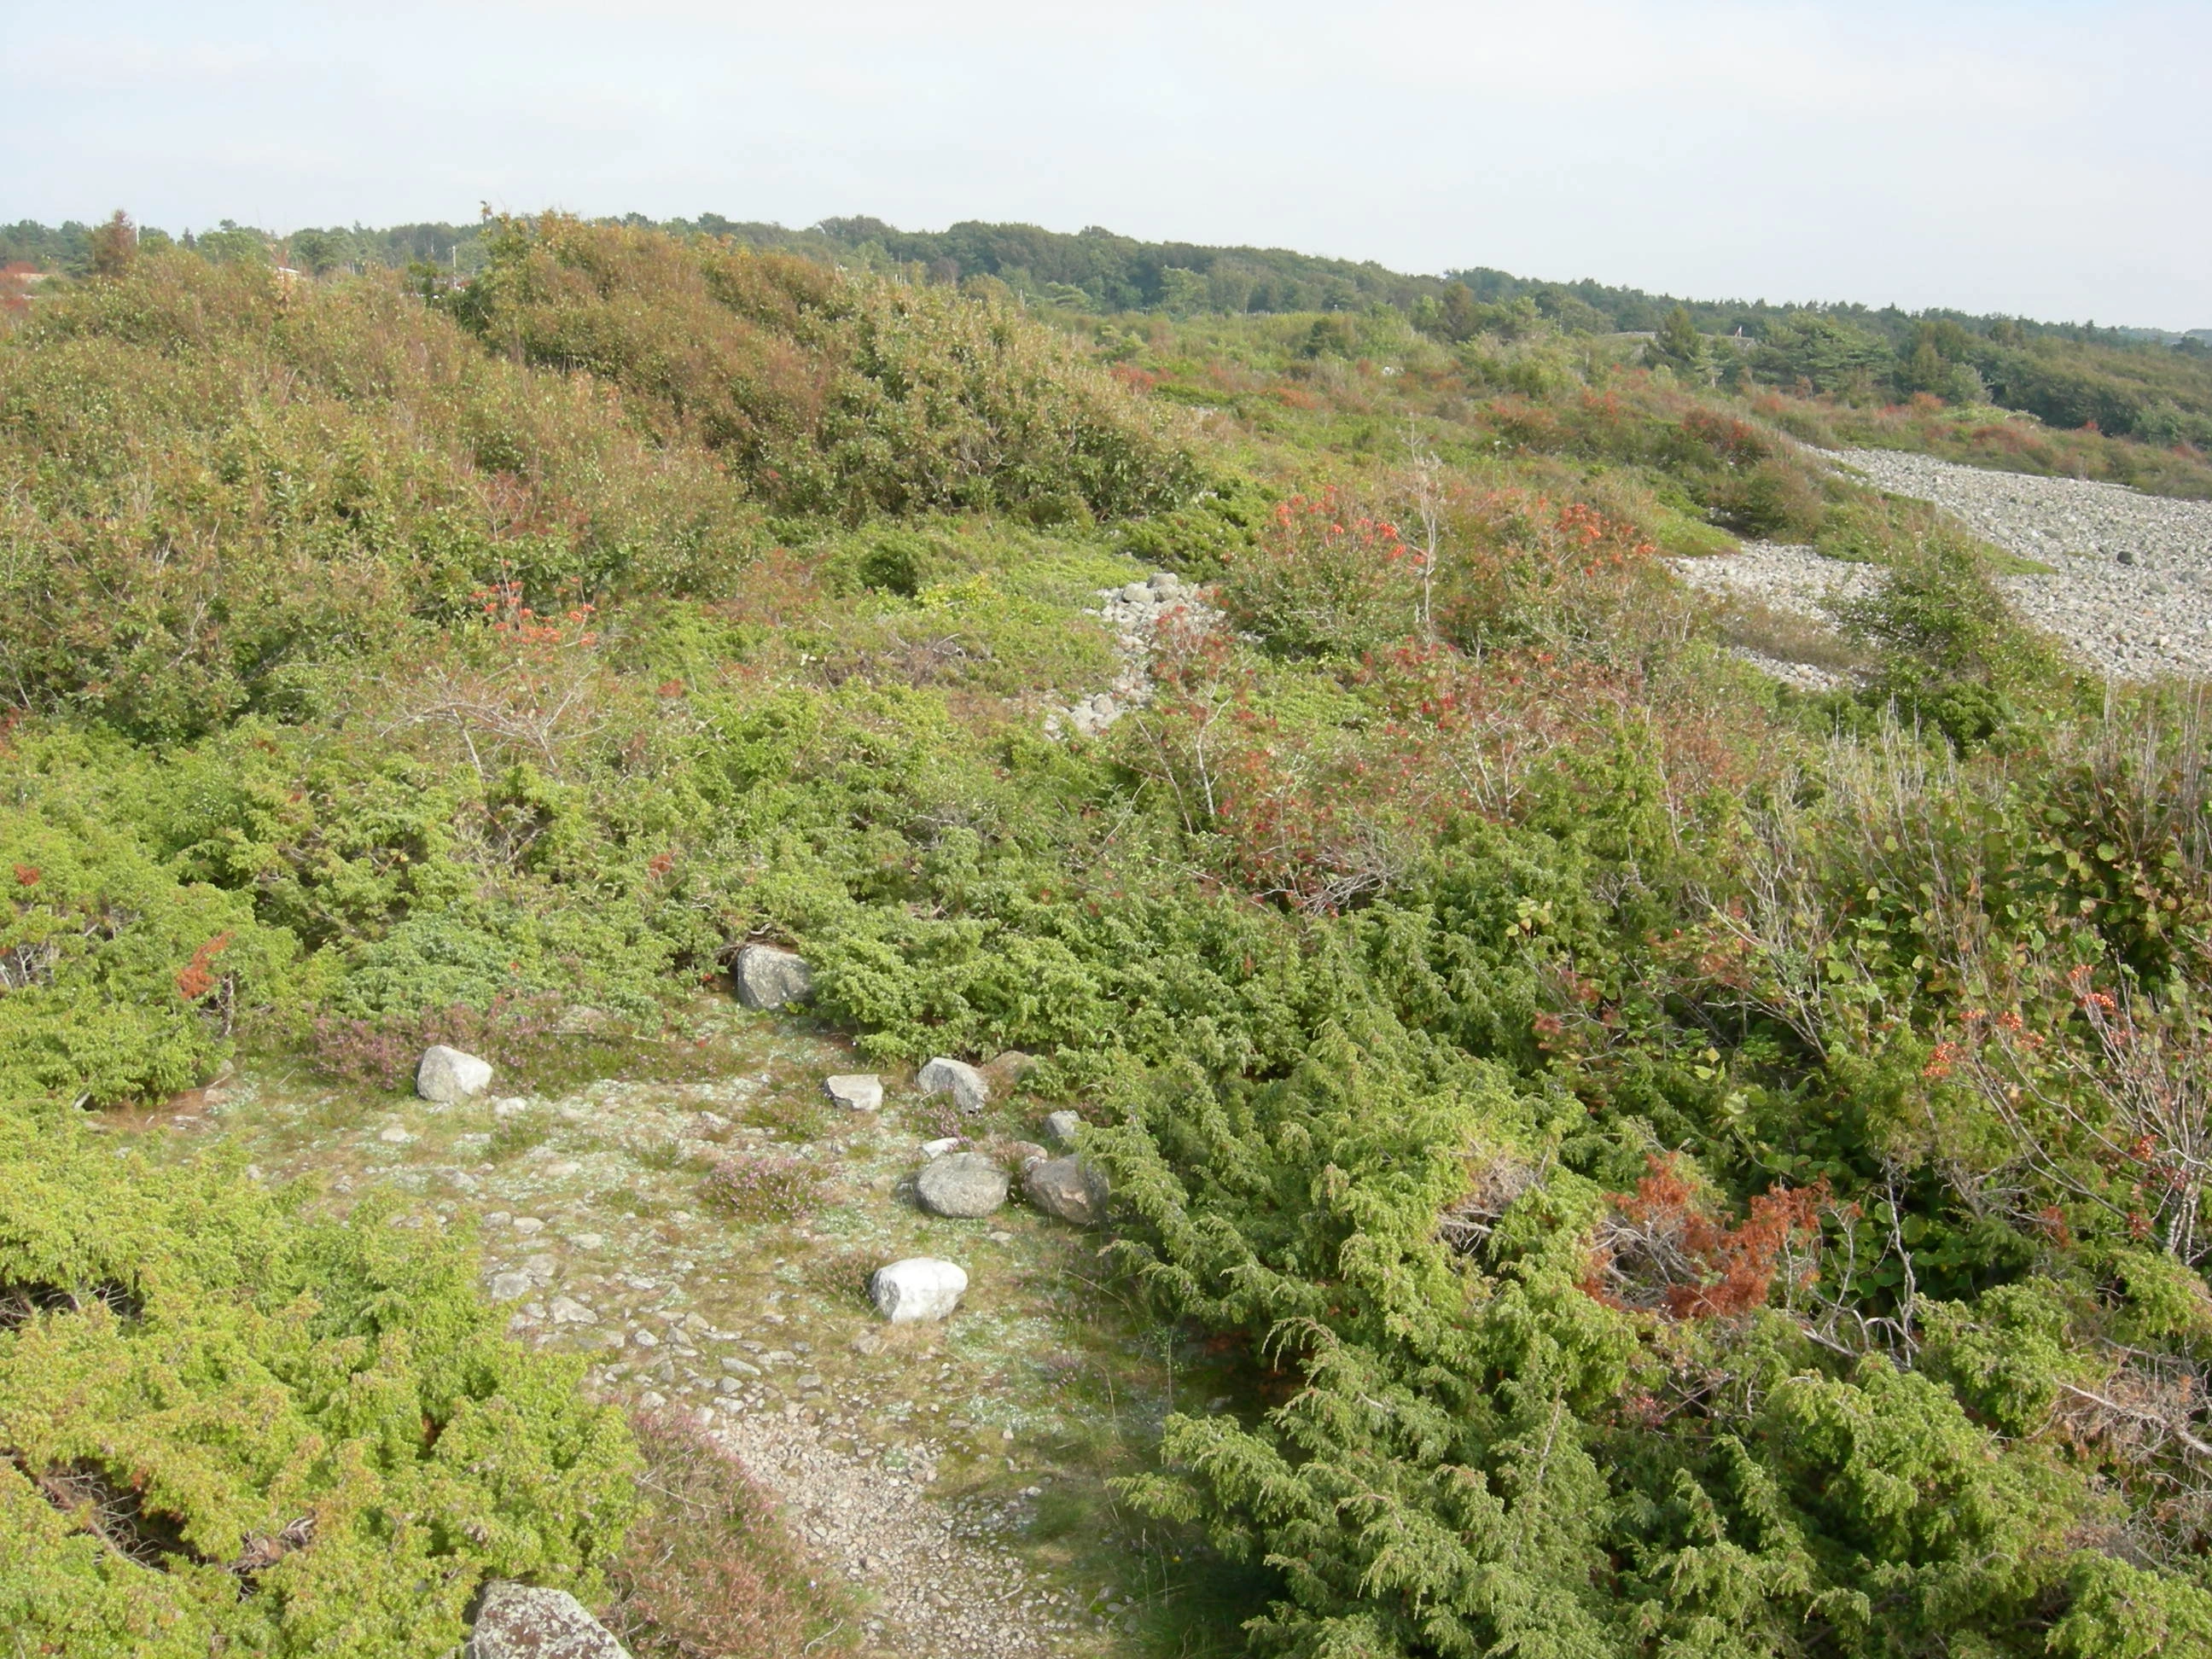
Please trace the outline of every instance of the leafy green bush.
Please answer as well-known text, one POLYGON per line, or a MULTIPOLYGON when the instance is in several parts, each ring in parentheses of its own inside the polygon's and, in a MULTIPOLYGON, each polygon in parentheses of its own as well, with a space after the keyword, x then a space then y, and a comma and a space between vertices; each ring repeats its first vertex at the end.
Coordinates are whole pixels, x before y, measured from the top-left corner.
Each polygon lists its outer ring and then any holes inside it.
POLYGON ((37 1649, 88 1656, 203 1656, 212 1650, 360 1656, 442 1652, 461 1639, 470 1599, 486 1577, 524 1577, 594 1594, 633 1511, 635 1452, 618 1412, 580 1399, 578 1361, 532 1355, 500 1335, 500 1317, 477 1297, 466 1252, 398 1227, 372 1202, 343 1223, 310 1221, 241 1178, 205 1164, 155 1170, 100 1140, 0 1123, 0 1624, 37 1649))
POLYGON ((1979 743, 2000 731, 2062 678, 2057 653, 2018 621, 1996 586, 1981 550, 1967 538, 1939 530, 1892 558, 1887 582, 1847 609, 1844 620, 1853 634, 1883 652, 1881 669, 1865 695, 1893 703, 1910 718, 1923 719, 1956 743, 1979 743))
POLYGON ((58 1097, 95 1105, 180 1091, 204 1079, 222 1055, 238 1016, 283 994, 297 957, 289 936, 259 923, 247 898, 202 883, 180 883, 130 836, 103 824, 82 802, 47 801, 45 811, 0 806, 0 1102, 58 1097))
POLYGON ((40 708, 83 709, 139 736, 170 740, 216 728, 248 709, 297 719, 320 671, 414 633, 422 620, 472 611, 483 589, 517 581, 538 605, 558 592, 718 587, 753 555, 756 519, 737 483, 696 449, 658 452, 611 415, 605 392, 494 359, 450 320, 381 279, 283 289, 269 270, 175 255, 141 258, 132 276, 70 292, 0 344, 0 462, 23 486, 0 496, 0 532, 17 550, 0 576, 0 603, 17 623, 0 635, 10 685, 40 708))

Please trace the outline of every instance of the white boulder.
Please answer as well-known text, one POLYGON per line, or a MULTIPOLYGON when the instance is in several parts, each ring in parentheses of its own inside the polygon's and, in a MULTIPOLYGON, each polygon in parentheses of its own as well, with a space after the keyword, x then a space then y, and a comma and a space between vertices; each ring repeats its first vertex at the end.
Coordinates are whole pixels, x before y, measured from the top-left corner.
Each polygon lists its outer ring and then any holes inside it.
POLYGON ((482 1059, 444 1045, 435 1045, 427 1048, 418 1063, 415 1085, 419 1097, 439 1103, 453 1103, 486 1093, 494 1076, 492 1066, 482 1059))
POLYGON ((831 1098, 848 1109, 872 1112, 880 1109, 883 1097, 883 1086, 880 1078, 874 1074, 837 1074, 825 1079, 825 1090, 831 1098))
POLYGON ((904 1259, 878 1269, 870 1280, 870 1295, 879 1313, 892 1325, 943 1320, 955 1310, 969 1283, 964 1269, 950 1261, 927 1257, 904 1259))

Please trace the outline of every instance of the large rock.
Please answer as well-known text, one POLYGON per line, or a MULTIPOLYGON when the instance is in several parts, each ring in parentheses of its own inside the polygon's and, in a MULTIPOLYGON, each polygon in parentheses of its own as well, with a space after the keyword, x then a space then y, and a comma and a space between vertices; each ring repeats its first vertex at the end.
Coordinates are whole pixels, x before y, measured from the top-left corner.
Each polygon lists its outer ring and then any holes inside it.
POLYGON ((970 1114, 981 1113, 989 1100, 990 1090, 988 1082, 976 1066, 940 1055, 929 1060, 921 1071, 917 1080, 924 1094, 951 1094, 960 1111, 970 1114))
POLYGON ((839 1074, 827 1077, 824 1088, 831 1098, 848 1109, 873 1112, 880 1108, 883 1097, 883 1086, 879 1077, 873 1074, 839 1074))
POLYGON ((493 1079, 493 1067, 483 1060, 441 1044, 428 1048, 419 1060, 416 1080, 416 1093, 423 1099, 441 1103, 453 1103, 477 1097, 488 1090, 493 1079))
POLYGON ((968 1277, 959 1266, 939 1258, 908 1258, 880 1267, 870 1280, 870 1297, 882 1316, 893 1325, 943 1320, 953 1311, 967 1287, 968 1277))
POLYGON ((993 1094, 1003 1096, 1011 1093, 1028 1074, 1036 1070, 1041 1063, 1035 1055, 1018 1050, 1006 1050, 977 1067, 993 1094))
POLYGON ((628 1650, 567 1591, 496 1581, 487 1588, 467 1651, 471 1659, 630 1659, 628 1650))
POLYGON ((957 1218, 978 1218, 993 1213, 1005 1204, 1009 1190, 1009 1176, 998 1164, 979 1152, 954 1152, 935 1158, 923 1168, 916 1180, 917 1194, 923 1207, 939 1216, 957 1218))
POLYGON ((1023 1182, 1025 1197, 1040 1210, 1079 1226, 1093 1226, 1103 1219, 1110 1188, 1104 1175, 1077 1157, 1067 1156, 1032 1164, 1024 1170, 1023 1182))
POLYGON ((770 1010, 811 997, 814 987, 809 965, 794 952, 762 945, 749 945, 740 951, 731 969, 734 988, 741 1003, 749 1009, 770 1010))
POLYGON ((1079 1114, 1070 1109, 1060 1109, 1048 1115, 1043 1121, 1042 1127, 1047 1139, 1054 1145, 1065 1151, 1073 1151, 1075 1147, 1077 1133, 1081 1128, 1083 1121, 1079 1114))

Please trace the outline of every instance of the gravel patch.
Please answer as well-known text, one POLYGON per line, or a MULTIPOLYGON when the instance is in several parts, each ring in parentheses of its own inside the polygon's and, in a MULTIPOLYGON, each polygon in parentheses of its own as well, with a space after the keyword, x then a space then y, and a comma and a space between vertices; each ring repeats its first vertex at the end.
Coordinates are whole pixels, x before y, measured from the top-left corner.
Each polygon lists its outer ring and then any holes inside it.
POLYGON ((931 1472, 926 1462, 902 1471, 831 1447, 815 1426, 795 1413, 715 1412, 712 1433, 785 1504, 793 1525, 814 1551, 873 1592, 867 1632, 872 1644, 915 1659, 965 1659, 975 1655, 1041 1656, 1057 1653, 1096 1625, 1071 1594, 1025 1573, 1018 1559, 988 1541, 1020 1519, 1003 1504, 946 1506, 923 1496, 931 1472))
POLYGON ((1929 501, 1960 520, 1978 535, 2010 553, 2054 567, 2051 574, 2004 576, 1999 583, 2023 618, 2055 636, 2086 665, 2119 679, 2146 680, 2166 675, 2212 677, 2212 503, 2156 497, 2108 483, 1992 471, 1910 453, 1856 449, 1828 457, 1886 491, 1929 501))
MULTIPOLYGON (((1808 545, 1750 542, 1735 554, 1705 558, 1679 558, 1668 561, 1668 567, 1693 590, 1718 596, 1744 598, 1774 611, 1792 615, 1830 629, 1837 627, 1840 607, 1876 591, 1883 574, 1876 566, 1826 559, 1808 545)), ((1790 662, 1739 646, 1735 653, 1774 678, 1804 690, 1820 691, 1844 684, 1845 677, 1812 664, 1790 662)))
MULTIPOLYGON (((1929 501, 2000 549, 2050 567, 2049 572, 2002 575, 1997 583, 2021 618, 2052 636, 2085 666, 2116 679, 2142 681, 2168 676, 2212 678, 2212 503, 2154 497, 2106 483, 1996 472, 1898 452, 1858 450, 1831 453, 1826 458, 1887 492, 1929 501)), ((1834 627, 1838 605, 1875 592, 1883 578, 1880 567, 1825 559, 1809 547, 1753 542, 1734 555, 1668 562, 1687 585, 1704 592, 1744 597, 1772 609, 1834 627)), ((1778 663, 1746 653, 1758 665, 1793 684, 1814 688, 1838 681, 1810 665, 1778 663)))
POLYGON ((1091 695, 1068 709, 1050 711, 1044 725, 1048 735, 1056 737, 1071 729, 1085 736, 1096 736, 1127 713, 1149 702, 1153 689, 1150 666, 1158 625, 1171 616, 1187 616, 1200 629, 1218 621, 1218 614, 1204 603, 1199 589, 1169 572, 1159 572, 1118 588, 1098 590, 1101 605, 1092 611, 1115 629, 1120 670, 1110 690, 1091 695))

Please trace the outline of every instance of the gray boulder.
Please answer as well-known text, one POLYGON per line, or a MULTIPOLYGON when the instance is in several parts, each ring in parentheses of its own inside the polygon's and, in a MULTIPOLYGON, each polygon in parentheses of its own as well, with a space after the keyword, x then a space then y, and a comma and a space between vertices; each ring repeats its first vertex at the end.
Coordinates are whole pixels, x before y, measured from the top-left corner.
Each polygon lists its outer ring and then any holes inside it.
POLYGON ((879 1077, 873 1074, 837 1074, 826 1079, 824 1086, 830 1097, 850 1110, 873 1112, 881 1107, 884 1086, 879 1077))
POLYGON ((1103 1219, 1110 1188, 1104 1175, 1077 1157, 1067 1156, 1032 1164, 1023 1171, 1024 1194, 1036 1208, 1073 1224, 1086 1227, 1097 1224, 1103 1219))
POLYGON ((794 952, 762 945, 749 945, 740 951, 732 967, 732 983, 741 1003, 749 1009, 770 1010, 811 997, 814 987, 809 965, 794 952))
POLYGON ((1071 1151, 1074 1149, 1076 1134, 1084 1123, 1079 1114, 1070 1109, 1056 1110, 1047 1115, 1042 1125, 1044 1134, 1051 1144, 1065 1151, 1071 1151))
POLYGON ((993 1213, 1006 1203, 1010 1185, 1008 1175, 992 1160, 978 1152, 951 1152, 933 1159, 921 1170, 916 1182, 917 1195, 923 1207, 937 1215, 956 1218, 978 1218, 993 1213))
POLYGON ((989 1083, 975 1066, 940 1055, 929 1060, 922 1068, 917 1080, 924 1094, 951 1094, 961 1112, 971 1114, 981 1113, 990 1099, 989 1083))
POLYGON ((421 1098, 440 1103, 454 1103, 485 1094, 493 1079, 493 1068, 487 1061, 450 1047, 437 1045, 428 1048, 421 1058, 416 1076, 416 1090, 421 1098))
POLYGON ((471 1659, 631 1659, 627 1649, 567 1591, 496 1581, 487 1588, 467 1651, 471 1659))
POLYGON ((870 1296, 881 1316, 892 1324, 939 1321, 952 1313, 968 1285, 966 1272, 952 1262, 933 1258, 911 1258, 895 1262, 877 1270, 870 1280, 870 1296))
POLYGON ((1006 1144, 1004 1149, 1005 1158, 1015 1170, 1024 1170, 1033 1164, 1043 1161, 1052 1156, 1044 1146, 1030 1141, 1016 1141, 1006 1144))

